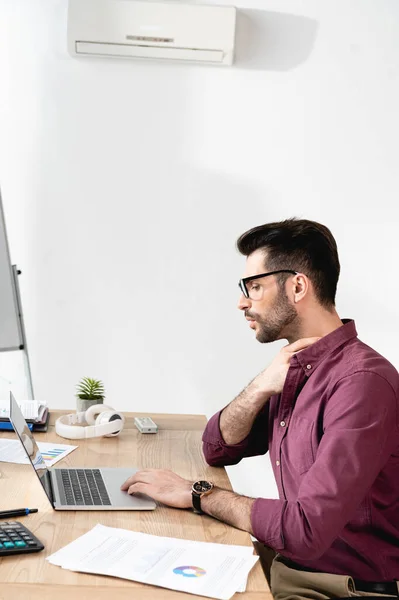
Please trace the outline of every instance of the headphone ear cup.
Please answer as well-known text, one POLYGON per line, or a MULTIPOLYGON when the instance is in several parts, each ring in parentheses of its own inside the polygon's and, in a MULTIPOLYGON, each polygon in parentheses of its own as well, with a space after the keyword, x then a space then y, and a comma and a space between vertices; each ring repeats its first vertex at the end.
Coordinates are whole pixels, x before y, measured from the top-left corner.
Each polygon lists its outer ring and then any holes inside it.
POLYGON ((95 426, 101 425, 107 423, 118 420, 122 421, 121 428, 116 431, 112 433, 106 435, 103 437, 111 437, 116 436, 122 431, 125 420, 123 415, 119 414, 112 410, 108 410, 100 413, 97 417, 95 422, 95 426))
POLYGON ((100 414, 104 412, 112 410, 109 406, 102 404, 97 404, 92 406, 87 409, 85 415, 85 419, 88 425, 95 425, 97 419, 100 414))

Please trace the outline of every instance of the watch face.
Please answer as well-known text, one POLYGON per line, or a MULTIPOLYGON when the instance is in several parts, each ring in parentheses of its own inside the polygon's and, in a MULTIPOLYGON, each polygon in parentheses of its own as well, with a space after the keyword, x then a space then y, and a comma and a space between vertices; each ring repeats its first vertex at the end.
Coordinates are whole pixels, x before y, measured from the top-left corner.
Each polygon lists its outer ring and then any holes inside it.
POLYGON ((203 493, 209 491, 213 488, 213 484, 207 481, 202 480, 194 483, 193 486, 194 491, 198 493, 203 493))

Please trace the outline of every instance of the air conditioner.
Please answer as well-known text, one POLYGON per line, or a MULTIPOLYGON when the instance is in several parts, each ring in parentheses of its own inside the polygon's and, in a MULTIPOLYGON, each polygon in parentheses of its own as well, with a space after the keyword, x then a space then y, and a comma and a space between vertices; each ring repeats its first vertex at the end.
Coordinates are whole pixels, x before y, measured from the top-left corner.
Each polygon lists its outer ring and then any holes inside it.
POLYGON ((191 61, 224 65, 232 65, 234 53, 236 11, 235 7, 160 2, 125 0, 69 0, 68 13, 68 50, 72 56, 88 56, 146 58, 185 61, 191 61))

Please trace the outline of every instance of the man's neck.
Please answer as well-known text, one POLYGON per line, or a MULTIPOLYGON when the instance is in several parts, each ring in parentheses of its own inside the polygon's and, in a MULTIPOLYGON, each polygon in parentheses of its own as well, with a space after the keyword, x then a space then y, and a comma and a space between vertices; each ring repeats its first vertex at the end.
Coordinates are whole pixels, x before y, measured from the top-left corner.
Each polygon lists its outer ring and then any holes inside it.
POLYGON ((296 330, 291 332, 287 339, 289 343, 292 343, 299 339, 314 337, 323 337, 327 335, 342 326, 342 322, 334 307, 333 311, 329 311, 321 307, 318 311, 314 311, 305 318, 301 319, 296 330))

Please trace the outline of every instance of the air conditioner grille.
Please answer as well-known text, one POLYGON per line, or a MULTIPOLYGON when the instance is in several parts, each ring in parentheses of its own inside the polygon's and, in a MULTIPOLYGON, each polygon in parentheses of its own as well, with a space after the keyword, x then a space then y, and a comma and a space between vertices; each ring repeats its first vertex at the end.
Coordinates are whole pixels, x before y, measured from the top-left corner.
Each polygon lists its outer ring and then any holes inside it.
POLYGON ((166 38, 147 36, 142 36, 126 35, 126 39, 128 40, 135 41, 143 41, 155 43, 173 43, 175 39, 171 38, 166 38))

